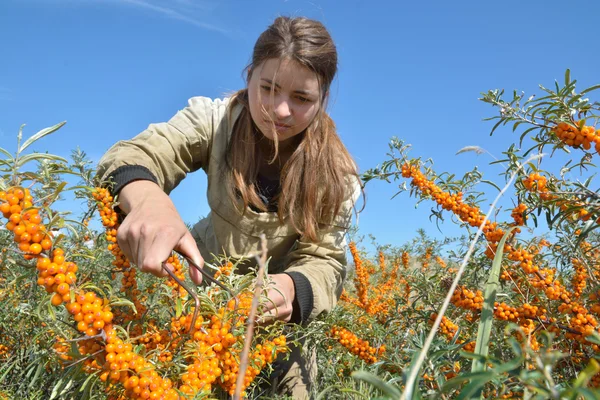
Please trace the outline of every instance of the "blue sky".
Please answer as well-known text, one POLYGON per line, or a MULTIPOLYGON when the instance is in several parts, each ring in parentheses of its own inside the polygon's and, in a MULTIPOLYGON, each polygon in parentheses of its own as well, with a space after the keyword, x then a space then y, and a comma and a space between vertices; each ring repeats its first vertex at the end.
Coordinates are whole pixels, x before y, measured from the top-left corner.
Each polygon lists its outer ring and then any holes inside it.
MULTIPOLYGON (((496 88, 536 92, 537 84, 552 85, 555 80, 562 81, 566 67, 582 88, 599 82, 600 53, 596 50, 600 4, 596 1, 420 1, 416 2, 363 0, 330 1, 318 0, 237 0, 4 0, 0 1, 0 146, 12 151, 19 126, 26 123, 25 136, 65 119, 68 124, 50 138, 43 139, 34 149, 67 156, 77 145, 95 161, 117 140, 133 137, 153 122, 166 121, 193 96, 220 97, 243 86, 241 70, 248 63, 255 40, 277 15, 303 15, 323 21, 337 43, 340 65, 338 78, 333 86, 330 110, 341 136, 363 172, 385 160, 389 139, 394 135, 413 145, 411 155, 434 159, 437 171, 447 171, 460 175, 477 165, 492 180, 499 182, 500 166, 488 167, 490 156, 470 154, 454 155, 463 146, 479 145, 498 156, 516 136, 506 129, 490 137, 491 123, 481 121, 497 111, 477 100, 481 92, 496 88)), ((359 224, 361 234, 374 234, 379 242, 399 245, 412 238, 420 226, 436 238, 461 233, 450 223, 443 225, 441 234, 428 218, 431 202, 414 209, 415 201, 404 194, 392 199, 396 186, 375 180, 367 186, 367 203, 359 224)), ((206 182, 201 172, 189 177, 171 194, 184 220, 192 223, 208 212, 205 196, 206 182)))

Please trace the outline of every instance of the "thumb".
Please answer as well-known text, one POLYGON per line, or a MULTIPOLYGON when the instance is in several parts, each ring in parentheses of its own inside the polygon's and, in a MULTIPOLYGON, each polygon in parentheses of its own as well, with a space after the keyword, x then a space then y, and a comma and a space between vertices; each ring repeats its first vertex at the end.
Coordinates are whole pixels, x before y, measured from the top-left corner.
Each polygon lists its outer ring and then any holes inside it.
MULTIPOLYGON (((191 233, 187 232, 180 240, 175 249, 184 255, 190 258, 198 267, 203 268, 204 264, 204 260, 200 253, 195 241, 191 233)), ((191 278, 194 283, 198 285, 202 282, 202 276, 200 272, 194 267, 190 265, 189 270, 191 278)))

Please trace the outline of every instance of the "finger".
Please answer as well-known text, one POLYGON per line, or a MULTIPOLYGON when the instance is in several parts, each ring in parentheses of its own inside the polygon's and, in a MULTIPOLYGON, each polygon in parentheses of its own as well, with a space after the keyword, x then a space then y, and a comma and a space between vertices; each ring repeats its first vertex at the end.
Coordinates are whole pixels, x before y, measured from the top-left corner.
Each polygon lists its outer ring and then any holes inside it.
MULTIPOLYGON (((182 254, 190 258, 198 267, 203 268, 204 264, 204 260, 200 253, 195 240, 189 231, 187 231, 178 243, 175 248, 178 251, 182 254)), ((202 282, 202 274, 194 267, 190 265, 190 276, 193 282, 198 285, 202 282)))
MULTIPOLYGON (((165 277, 169 274, 163 269, 163 263, 171 256, 172 250, 178 238, 176 234, 171 229, 163 228, 159 231, 145 231, 143 235, 145 236, 144 240, 140 242, 140 255, 142 258, 141 269, 145 272, 149 272, 159 277, 165 277)), ((169 264, 164 264, 166 268, 173 271, 174 267, 169 264)))
POLYGON ((136 261, 131 250, 129 242, 129 233, 128 226, 125 221, 117 231, 117 243, 121 251, 130 263, 135 263, 136 261))

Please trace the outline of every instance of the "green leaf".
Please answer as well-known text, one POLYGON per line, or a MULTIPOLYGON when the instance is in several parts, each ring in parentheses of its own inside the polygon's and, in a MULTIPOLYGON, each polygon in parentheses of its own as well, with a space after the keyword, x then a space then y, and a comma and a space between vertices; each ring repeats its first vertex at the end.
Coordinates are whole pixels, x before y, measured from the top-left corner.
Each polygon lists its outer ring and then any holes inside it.
POLYGON ((480 398, 481 396, 482 389, 487 382, 491 381, 494 377, 493 373, 489 372, 488 375, 483 375, 476 378, 471 379, 469 384, 464 387, 460 390, 460 394, 457 398, 457 400, 469 399, 474 398, 480 398))
POLYGON ((573 385, 574 388, 579 388, 587 386, 595 374, 596 375, 600 370, 600 364, 596 360, 592 358, 589 363, 584 370, 580 372, 575 381, 573 385))
POLYGON ((45 159, 55 161, 60 161, 66 163, 67 163, 67 160, 59 156, 49 154, 41 153, 32 153, 19 158, 18 159, 16 167, 19 168, 21 167, 28 162, 32 161, 37 160, 45 159))
POLYGON ((50 398, 50 400, 56 399, 59 394, 59 391, 62 392, 63 380, 62 378, 58 380, 58 382, 54 385, 50 398))
POLYGON ((13 160, 12 155, 11 153, 4 149, 0 147, 0 153, 2 153, 10 160, 6 160, 9 162, 13 160))
POLYGON ((376 388, 381 391, 388 396, 394 399, 400 398, 401 394, 398 388, 394 386, 387 383, 377 376, 368 372, 364 371, 354 371, 351 375, 354 379, 364 381, 368 383, 376 388))
POLYGON ((36 141, 49 134, 54 132, 60 128, 64 125, 65 125, 66 121, 64 121, 60 123, 48 128, 43 129, 35 134, 25 141, 21 147, 19 148, 18 153, 20 153, 36 141))
MULTIPOLYGON (((484 302, 479 324, 477 338, 474 353, 483 356, 488 356, 490 334, 493 321, 494 304, 496 299, 497 288, 499 287, 499 278, 503 256, 503 251, 505 243, 510 234, 517 226, 514 226, 506 231, 498 245, 486 286, 484 297, 484 302)), ((485 364, 478 359, 474 359, 471 371, 476 372, 485 370, 485 364)))
POLYGON ((176 318, 179 318, 182 314, 182 301, 180 297, 177 297, 176 302, 176 308, 175 306, 176 314, 176 318))
POLYGON ((501 192, 501 188, 493 182, 488 180, 482 180, 479 182, 488 184, 490 185, 497 189, 500 193, 501 192))
POLYGON ((31 388, 35 386, 42 372, 44 367, 44 363, 39 360, 37 367, 35 371, 35 375, 30 379, 29 388, 31 388))
POLYGON ((581 96, 582 95, 595 90, 600 89, 600 84, 598 84, 590 87, 580 92, 581 96))
POLYGON ((499 126, 499 125, 503 123, 505 121, 502 119, 500 119, 494 126, 491 131, 490 134, 490 136, 492 136, 494 132, 499 126))
POLYGON ((494 378, 494 372, 490 371, 480 371, 473 373, 465 373, 458 376, 449 380, 443 385, 442 390, 445 392, 451 389, 457 389, 461 386, 468 381, 478 381, 482 378, 486 382, 494 378))

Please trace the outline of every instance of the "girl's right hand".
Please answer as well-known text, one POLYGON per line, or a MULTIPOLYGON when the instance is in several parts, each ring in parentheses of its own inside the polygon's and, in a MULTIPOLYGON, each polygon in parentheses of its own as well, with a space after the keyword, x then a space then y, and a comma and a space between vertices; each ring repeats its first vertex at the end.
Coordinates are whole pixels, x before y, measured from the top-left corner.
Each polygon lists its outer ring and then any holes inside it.
MULTIPOLYGON (((117 243, 129 261, 137 266, 142 272, 149 272, 157 276, 163 277, 169 275, 162 269, 162 263, 170 257, 172 251, 176 250, 187 256, 199 266, 203 267, 204 261, 190 232, 182 220, 169 196, 154 182, 146 180, 132 182, 123 187, 119 193, 119 207, 127 214, 117 232, 117 243)), ((197 285, 202 282, 202 275, 194 268, 190 266, 190 276, 197 285)), ((172 269, 171 265, 167 264, 167 267, 172 269)))

